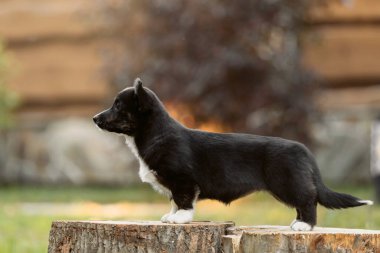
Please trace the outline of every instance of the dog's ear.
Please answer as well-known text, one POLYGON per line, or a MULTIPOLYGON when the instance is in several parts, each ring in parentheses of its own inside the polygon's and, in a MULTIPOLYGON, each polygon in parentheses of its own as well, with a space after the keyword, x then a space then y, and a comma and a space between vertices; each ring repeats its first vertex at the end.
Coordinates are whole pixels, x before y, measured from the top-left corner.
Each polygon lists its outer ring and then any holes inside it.
POLYGON ((138 103, 138 109, 143 112, 148 110, 151 109, 152 105, 152 98, 144 88, 142 84, 142 82, 140 78, 136 78, 134 82, 134 88, 138 103))
POLYGON ((142 81, 138 76, 134 81, 133 88, 134 86, 135 92, 137 95, 137 91, 142 88, 142 81))

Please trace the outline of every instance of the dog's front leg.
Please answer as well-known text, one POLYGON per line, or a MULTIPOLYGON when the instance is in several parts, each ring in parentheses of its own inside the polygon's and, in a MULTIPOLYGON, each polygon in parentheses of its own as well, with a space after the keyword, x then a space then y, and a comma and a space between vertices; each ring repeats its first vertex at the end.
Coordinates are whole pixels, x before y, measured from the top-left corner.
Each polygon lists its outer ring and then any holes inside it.
POLYGON ((172 208, 171 212, 163 217, 162 221, 164 222, 181 224, 190 222, 193 220, 195 203, 197 200, 199 193, 196 189, 182 189, 178 190, 172 191, 172 208))
POLYGON ((172 197, 170 200, 171 204, 171 208, 170 212, 166 214, 163 217, 162 215, 161 221, 165 223, 169 222, 168 219, 169 217, 177 212, 178 208, 177 204, 174 201, 172 197))

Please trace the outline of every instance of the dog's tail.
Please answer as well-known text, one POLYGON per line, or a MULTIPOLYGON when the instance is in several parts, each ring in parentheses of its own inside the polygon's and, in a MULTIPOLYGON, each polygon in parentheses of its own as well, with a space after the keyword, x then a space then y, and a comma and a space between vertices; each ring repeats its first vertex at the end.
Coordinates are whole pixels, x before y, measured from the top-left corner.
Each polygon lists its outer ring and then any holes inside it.
POLYGON ((326 187, 321 180, 317 180, 318 203, 319 203, 327 208, 332 209, 337 209, 353 207, 365 205, 373 205, 373 201, 369 200, 362 200, 348 194, 335 192, 326 187))

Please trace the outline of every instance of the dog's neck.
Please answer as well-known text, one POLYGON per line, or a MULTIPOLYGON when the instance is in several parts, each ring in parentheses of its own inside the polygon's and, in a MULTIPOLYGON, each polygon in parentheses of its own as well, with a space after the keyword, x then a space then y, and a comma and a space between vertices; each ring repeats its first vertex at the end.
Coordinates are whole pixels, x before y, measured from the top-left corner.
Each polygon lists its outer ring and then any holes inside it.
POLYGON ((136 145, 134 138, 134 137, 126 135, 124 135, 125 137, 125 141, 128 146, 131 150, 133 154, 134 154, 136 158, 140 159, 140 156, 137 148, 136 145))
POLYGON ((157 145, 163 142, 171 136, 176 135, 177 132, 185 127, 171 117, 166 111, 162 111, 159 115, 154 117, 150 117, 146 122, 140 122, 141 128, 137 129, 136 130, 133 136, 134 143, 139 154, 143 157, 149 154, 152 146, 157 145))
POLYGON ((134 155, 135 155, 139 162, 139 173, 140 179, 144 182, 151 184, 152 186, 156 191, 169 197, 173 196, 172 195, 171 191, 164 186, 159 183, 156 177, 156 175, 157 175, 155 171, 150 169, 148 165, 145 162, 140 155, 135 142, 134 137, 125 135, 126 143, 129 147, 134 155))

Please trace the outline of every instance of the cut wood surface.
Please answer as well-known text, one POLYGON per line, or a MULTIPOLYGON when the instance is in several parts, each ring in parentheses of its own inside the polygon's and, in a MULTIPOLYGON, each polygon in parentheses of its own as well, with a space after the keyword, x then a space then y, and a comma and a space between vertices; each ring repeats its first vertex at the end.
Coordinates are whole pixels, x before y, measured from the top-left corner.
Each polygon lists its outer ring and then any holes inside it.
POLYGON ((168 224, 152 221, 147 222, 115 221, 57 221, 52 224, 50 233, 48 253, 65 253, 74 252, 79 253, 124 252, 182 252, 221 252, 221 243, 222 237, 226 232, 226 228, 233 226, 233 222, 193 222, 189 224, 168 224))
POLYGON ((351 229, 329 228, 323 228, 317 227, 312 231, 303 232, 303 231, 296 232, 291 230, 288 226, 255 226, 251 227, 232 227, 227 229, 228 236, 224 236, 223 242, 228 241, 223 246, 224 253, 267 253, 271 252, 292 253, 307 253, 312 252, 321 253, 330 252, 359 253, 380 252, 380 230, 374 230, 351 229))

